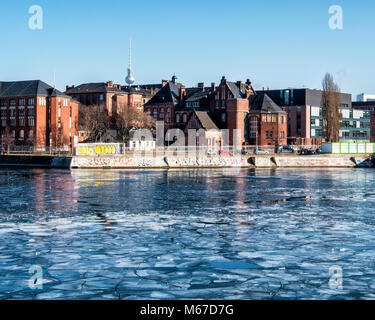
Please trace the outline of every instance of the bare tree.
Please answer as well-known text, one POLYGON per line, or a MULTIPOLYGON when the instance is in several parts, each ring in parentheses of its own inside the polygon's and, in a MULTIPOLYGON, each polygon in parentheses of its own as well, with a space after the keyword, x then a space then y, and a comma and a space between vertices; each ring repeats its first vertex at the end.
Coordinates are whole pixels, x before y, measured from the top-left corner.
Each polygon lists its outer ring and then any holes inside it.
POLYGON ((130 131, 134 128, 141 129, 148 129, 153 132, 155 126, 155 122, 153 118, 149 115, 141 110, 134 108, 128 107, 121 112, 117 115, 114 115, 114 119, 118 134, 118 139, 125 143, 129 139, 129 135, 130 131))
POLYGON ((334 81, 332 74, 327 73, 324 78, 322 82, 323 88, 322 100, 323 112, 323 136, 327 142, 338 142, 340 138, 339 133, 341 126, 341 115, 340 111, 341 105, 341 96, 340 89, 334 81))
POLYGON ((89 133, 88 141, 92 142, 96 142, 100 141, 100 138, 105 135, 111 123, 110 118, 106 109, 104 105, 93 105, 89 106, 81 105, 79 107, 79 130, 85 131, 89 133))

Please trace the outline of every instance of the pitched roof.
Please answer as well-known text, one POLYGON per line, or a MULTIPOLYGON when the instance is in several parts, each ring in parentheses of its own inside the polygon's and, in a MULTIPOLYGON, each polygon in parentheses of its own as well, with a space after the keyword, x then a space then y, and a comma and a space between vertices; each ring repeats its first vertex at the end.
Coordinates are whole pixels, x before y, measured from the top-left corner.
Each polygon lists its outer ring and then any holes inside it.
POLYGON ((146 105, 148 105, 166 103, 178 104, 180 99, 179 99, 181 84, 177 84, 172 82, 168 82, 161 90, 157 92, 157 94, 153 97, 151 99, 146 105))
POLYGON ((209 88, 204 90, 201 89, 203 88, 188 88, 186 91, 186 95, 185 100, 186 102, 190 102, 199 101, 204 98, 208 97, 208 95, 213 91, 209 88))
POLYGON ((36 96, 55 96, 68 97, 63 93, 42 81, 40 80, 31 80, 27 81, 0 82, 0 97, 15 97, 36 96))
POLYGON ((65 92, 69 94, 76 93, 86 93, 90 92, 95 93, 118 92, 122 92, 121 90, 113 86, 111 87, 107 86, 107 83, 103 82, 98 82, 100 83, 87 83, 79 85, 74 87, 71 87, 65 92))
POLYGON ((134 87, 135 86, 128 87, 130 86, 125 86, 121 88, 122 91, 129 94, 139 94, 143 96, 150 96, 151 94, 151 92, 149 90, 142 88, 138 86, 134 87))
POLYGON ((266 94, 257 94, 255 95, 250 97, 250 112, 265 113, 270 113, 268 112, 275 113, 286 113, 266 94))
POLYGON ((203 129, 208 130, 219 130, 219 129, 214 122, 211 117, 209 112, 205 111, 198 111, 194 110, 193 114, 195 114, 203 129))
POLYGON ((236 83, 227 81, 228 88, 229 88, 235 99, 240 99, 245 97, 245 93, 242 91, 240 89, 237 85, 236 83))

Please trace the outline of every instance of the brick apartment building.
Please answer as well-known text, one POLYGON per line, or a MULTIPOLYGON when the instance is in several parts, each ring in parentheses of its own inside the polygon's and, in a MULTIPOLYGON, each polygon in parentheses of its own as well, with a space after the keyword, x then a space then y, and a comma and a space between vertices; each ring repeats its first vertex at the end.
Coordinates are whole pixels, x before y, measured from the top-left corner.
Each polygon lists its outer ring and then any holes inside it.
POLYGON ((78 132, 78 102, 40 80, 26 81, 0 82, 0 120, 1 144, 9 146, 33 146, 43 151, 48 147, 59 149, 71 150, 77 140, 78 132))
POLYGON ((144 92, 131 87, 123 87, 119 84, 115 84, 111 81, 106 82, 94 83, 87 83, 76 86, 67 86, 65 93, 82 104, 87 106, 94 105, 104 105, 110 115, 122 112, 125 108, 130 107, 142 109, 144 102, 143 97, 145 93, 144 92))

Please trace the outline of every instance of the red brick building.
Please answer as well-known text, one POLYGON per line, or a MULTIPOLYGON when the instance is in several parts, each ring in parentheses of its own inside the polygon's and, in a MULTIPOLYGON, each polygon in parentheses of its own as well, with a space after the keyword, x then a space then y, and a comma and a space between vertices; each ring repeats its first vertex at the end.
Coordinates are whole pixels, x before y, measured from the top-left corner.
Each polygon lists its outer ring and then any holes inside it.
POLYGON ((257 94, 250 97, 250 111, 247 120, 247 128, 246 130, 248 139, 247 140, 250 145, 261 145, 259 146, 273 145, 278 146, 287 144, 287 113, 278 106, 265 94, 257 94))
POLYGON ((115 113, 119 113, 128 107, 142 109, 143 105, 143 96, 142 92, 131 87, 123 87, 119 84, 115 84, 111 81, 106 82, 82 84, 78 86, 67 86, 65 93, 82 104, 87 106, 94 105, 104 105, 108 111, 108 114, 111 115, 115 113))
MULTIPOLYGON (((181 84, 177 82, 177 77, 173 75, 172 81, 164 82, 162 83, 162 87, 144 106, 144 111, 153 117, 155 121, 164 121, 165 129, 170 129, 175 127, 175 109, 180 103, 184 98, 186 94, 186 88, 181 84)), ((184 118, 186 125, 187 121, 187 118, 188 117, 184 118)))
POLYGON ((0 82, 0 120, 1 144, 9 146, 33 146, 44 151, 47 147, 63 150, 70 150, 73 148, 78 136, 78 102, 74 100, 70 97, 39 80, 31 81, 0 82))

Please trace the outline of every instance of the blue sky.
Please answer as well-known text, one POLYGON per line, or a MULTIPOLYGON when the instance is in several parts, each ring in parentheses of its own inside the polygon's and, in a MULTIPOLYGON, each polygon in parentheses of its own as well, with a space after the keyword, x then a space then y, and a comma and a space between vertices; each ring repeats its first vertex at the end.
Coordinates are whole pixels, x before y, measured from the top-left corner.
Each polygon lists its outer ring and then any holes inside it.
POLYGON ((223 74, 232 81, 251 79, 256 88, 267 87, 273 89, 296 87, 320 88, 322 78, 327 71, 333 73, 343 92, 355 93, 375 93, 373 77, 375 64, 374 54, 375 4, 374 0, 327 0, 303 1, 299 0, 271 1, 238 0, 234 1, 208 0, 171 1, 85 0, 0 0, 0 80, 41 79, 52 85, 56 69, 56 84, 59 89, 64 89, 66 85, 112 80, 123 84, 128 62, 128 43, 130 35, 133 40, 133 71, 137 83, 158 83, 163 79, 169 79, 175 72, 181 82, 189 86, 202 82, 219 82, 223 74), (344 11, 344 30, 331 30, 328 26, 329 15, 328 10, 331 5, 341 5, 344 11), (29 12, 30 5, 40 5, 43 9, 43 30, 32 30, 28 28, 29 12))

